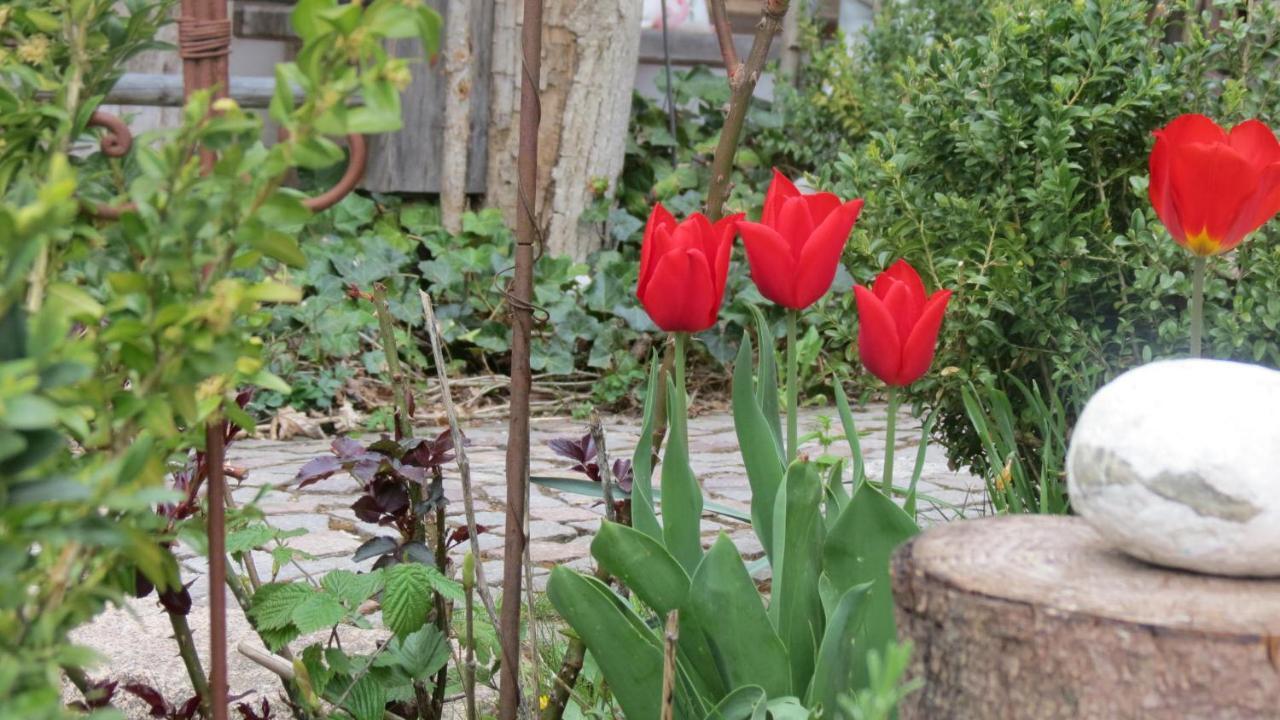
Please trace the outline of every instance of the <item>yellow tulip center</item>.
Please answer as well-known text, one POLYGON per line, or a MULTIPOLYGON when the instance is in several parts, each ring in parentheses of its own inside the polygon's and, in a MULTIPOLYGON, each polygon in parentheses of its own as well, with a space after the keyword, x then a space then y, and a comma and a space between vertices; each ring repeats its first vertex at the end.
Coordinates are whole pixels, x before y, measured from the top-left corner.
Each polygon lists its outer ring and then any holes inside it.
POLYGON ((1187 247, 1194 254, 1198 256, 1208 256, 1213 255, 1219 252, 1221 247, 1221 240, 1210 236, 1206 228, 1197 233, 1189 233, 1186 238, 1187 247))

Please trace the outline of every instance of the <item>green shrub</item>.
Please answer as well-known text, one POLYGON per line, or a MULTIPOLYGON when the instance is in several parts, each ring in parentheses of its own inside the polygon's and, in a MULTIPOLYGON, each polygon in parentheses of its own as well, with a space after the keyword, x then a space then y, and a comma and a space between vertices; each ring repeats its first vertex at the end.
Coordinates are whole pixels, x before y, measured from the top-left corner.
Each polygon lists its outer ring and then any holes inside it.
MULTIPOLYGON (((939 409, 937 430, 955 463, 985 468, 983 446, 962 406, 962 386, 996 384, 1015 401, 1020 445, 1038 445, 1041 422, 1020 398, 1019 383, 1060 399, 1072 419, 1097 386, 1137 363, 1186 353, 1189 256, 1171 241, 1145 199, 1150 132, 1183 112, 1203 112, 1228 125, 1253 116, 1273 124, 1277 119, 1280 20, 1272 4, 1217 1, 1214 12, 1187 18, 1181 10, 1140 0, 1047 1, 989 0, 973 11, 947 0, 886 3, 879 23, 849 60, 840 52, 818 51, 808 79, 787 110, 797 126, 838 127, 846 136, 814 167, 827 187, 868 200, 845 259, 860 283, 899 256, 921 269, 927 285, 955 289, 932 379, 917 385, 916 402, 939 409)), ((1280 249, 1264 229, 1232 255, 1212 262, 1207 305, 1207 353, 1213 356, 1280 365, 1275 329, 1280 319, 1280 249)), ((848 335, 830 340, 838 346, 853 344, 856 330, 847 324, 848 335)))

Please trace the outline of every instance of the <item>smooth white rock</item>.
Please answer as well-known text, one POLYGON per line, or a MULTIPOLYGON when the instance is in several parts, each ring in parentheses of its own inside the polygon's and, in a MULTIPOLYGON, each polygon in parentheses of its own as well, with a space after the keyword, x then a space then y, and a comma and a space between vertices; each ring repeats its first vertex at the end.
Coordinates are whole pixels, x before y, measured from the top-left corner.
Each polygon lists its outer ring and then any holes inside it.
POLYGON ((1087 404, 1074 429, 1067 459, 1068 482, 1073 508, 1118 549, 1151 563, 1214 574, 1240 576, 1280 576, 1280 372, 1254 365, 1212 360, 1176 360, 1151 363, 1123 374, 1097 392, 1087 404))

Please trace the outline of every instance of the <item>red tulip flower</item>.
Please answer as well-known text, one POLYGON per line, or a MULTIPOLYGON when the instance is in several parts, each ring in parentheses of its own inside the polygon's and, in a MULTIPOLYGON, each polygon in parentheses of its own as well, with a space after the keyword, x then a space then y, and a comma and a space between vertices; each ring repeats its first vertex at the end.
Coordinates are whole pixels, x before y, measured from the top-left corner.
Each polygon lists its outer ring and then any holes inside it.
POLYGON ((702 213, 695 213, 680 223, 659 203, 654 208, 648 220, 643 239, 637 296, 654 323, 666 332, 699 332, 714 326, 722 302, 736 222, 742 215, 727 217, 713 224, 702 213))
POLYGON ((1280 210, 1280 144, 1267 126, 1256 120, 1247 120, 1226 132, 1208 117, 1188 113, 1177 118, 1155 133, 1156 140, 1149 159, 1150 172, 1149 197, 1159 217, 1175 240, 1198 256, 1208 256, 1225 252, 1235 247, 1251 232, 1266 222, 1280 210))
POLYGON ((803 195, 788 178, 775 169, 766 197, 760 223, 738 222, 747 252, 752 278, 762 295, 780 305, 797 310, 804 309, 820 298, 831 286, 842 251, 863 205, 862 199, 843 202, 834 194, 823 192, 803 195))
POLYGON ((934 357, 936 340, 951 291, 939 290, 927 297, 923 282, 915 270, 904 260, 899 261, 878 276, 870 290, 858 284, 854 286, 859 322, 858 346, 861 359, 868 370, 892 387, 906 387, 926 372, 934 357))

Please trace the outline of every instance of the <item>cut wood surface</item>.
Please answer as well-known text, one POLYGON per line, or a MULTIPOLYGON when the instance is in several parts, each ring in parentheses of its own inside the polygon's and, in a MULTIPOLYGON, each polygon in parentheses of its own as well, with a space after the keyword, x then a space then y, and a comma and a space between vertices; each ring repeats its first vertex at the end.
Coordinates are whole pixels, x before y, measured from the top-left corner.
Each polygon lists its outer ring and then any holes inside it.
POLYGON ((901 718, 941 719, 1176 718, 1211 719, 1280 718, 1280 580, 1214 577, 1154 567, 1112 549, 1079 517, 1016 516, 937 525, 899 550, 893 560, 894 591, 900 637, 914 642, 911 674, 925 683, 904 705, 901 718))

